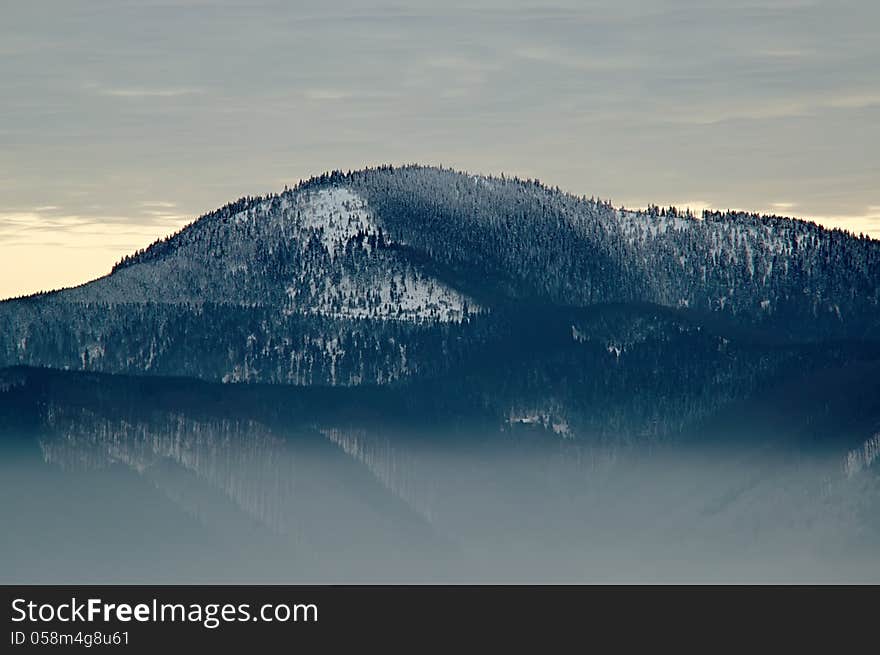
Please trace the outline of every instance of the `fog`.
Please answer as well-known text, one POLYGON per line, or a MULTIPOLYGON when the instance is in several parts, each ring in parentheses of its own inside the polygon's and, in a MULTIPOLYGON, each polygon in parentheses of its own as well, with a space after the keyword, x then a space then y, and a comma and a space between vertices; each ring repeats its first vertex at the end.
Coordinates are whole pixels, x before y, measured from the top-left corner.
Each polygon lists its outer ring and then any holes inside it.
POLYGON ((561 438, 538 424, 495 426, 473 417, 406 419, 386 414, 360 419, 333 411, 332 392, 327 411, 267 411, 285 392, 253 404, 245 391, 222 389, 224 401, 213 407, 173 393, 171 405, 143 395, 120 402, 118 393, 95 404, 69 402, 64 381, 48 390, 19 389, 14 416, 0 423, 3 540, 0 546, 0 579, 5 583, 168 583, 615 582, 876 582, 880 579, 876 473, 871 470, 871 445, 844 455, 828 447, 795 445, 752 433, 748 439, 704 437, 650 446, 561 438), (240 396, 232 412, 229 394, 240 396))

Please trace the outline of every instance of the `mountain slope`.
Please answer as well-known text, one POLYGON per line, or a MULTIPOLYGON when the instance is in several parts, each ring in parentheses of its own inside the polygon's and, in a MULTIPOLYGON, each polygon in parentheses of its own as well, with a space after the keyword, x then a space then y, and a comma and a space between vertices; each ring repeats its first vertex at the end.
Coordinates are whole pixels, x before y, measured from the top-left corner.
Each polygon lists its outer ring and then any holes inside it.
POLYGON ((701 220, 673 209, 636 212, 617 210, 607 203, 574 197, 532 182, 466 176, 452 171, 411 167, 332 176, 312 184, 350 184, 372 205, 390 234, 430 256, 435 265, 459 271, 458 281, 467 286, 467 280, 487 278, 494 291, 513 298, 539 298, 553 303, 579 306, 636 301, 722 313, 740 320, 783 328, 808 338, 831 334, 865 334, 865 328, 876 326, 880 310, 880 243, 802 221, 735 213, 722 214, 707 212, 701 220))
POLYGON ((469 300, 450 287, 428 276, 399 252, 383 231, 364 201, 347 187, 329 186, 251 201, 236 212, 223 211, 204 217, 167 241, 117 265, 111 275, 81 287, 64 292, 64 302, 137 303, 156 301, 166 303, 199 305, 205 303, 273 307, 286 314, 298 313, 350 318, 376 317, 406 320, 462 320, 469 300))
MULTIPOLYGON (((486 348, 506 348, 499 360, 520 358, 525 350, 540 352, 539 342, 593 343, 618 355, 632 333, 653 333, 654 361, 665 361, 670 352, 662 345, 683 331, 679 320, 659 320, 656 308, 672 308, 696 338, 701 328, 724 341, 789 344, 830 339, 870 340, 880 324, 880 243, 799 221, 739 214, 706 214, 700 219, 673 209, 631 213, 591 199, 577 198, 531 181, 473 176, 442 169, 413 166, 325 174, 277 195, 237 200, 122 261, 107 276, 75 288, 0 303, 0 364, 200 377, 209 380, 341 385, 384 384, 474 369, 486 348), (631 305, 634 311, 610 312, 608 320, 582 322, 581 312, 610 306, 631 305)), ((766 370, 760 361, 782 362, 784 358, 753 354, 742 370, 766 370)), ((702 374, 709 378, 717 371, 707 364, 702 374)))

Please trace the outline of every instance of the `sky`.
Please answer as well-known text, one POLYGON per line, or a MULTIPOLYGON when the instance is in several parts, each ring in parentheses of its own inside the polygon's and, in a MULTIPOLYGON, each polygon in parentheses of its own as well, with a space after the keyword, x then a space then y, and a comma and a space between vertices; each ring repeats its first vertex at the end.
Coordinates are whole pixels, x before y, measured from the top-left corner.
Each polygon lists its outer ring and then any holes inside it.
POLYGON ((0 298, 76 284, 106 273, 117 259, 236 197, 271 192, 325 170, 385 163, 441 164, 476 173, 516 174, 632 208, 650 204, 739 209, 795 216, 880 237, 880 3, 875 0, 717 0, 595 0, 557 2, 421 0, 395 3, 198 0, 0 0, 0 298))

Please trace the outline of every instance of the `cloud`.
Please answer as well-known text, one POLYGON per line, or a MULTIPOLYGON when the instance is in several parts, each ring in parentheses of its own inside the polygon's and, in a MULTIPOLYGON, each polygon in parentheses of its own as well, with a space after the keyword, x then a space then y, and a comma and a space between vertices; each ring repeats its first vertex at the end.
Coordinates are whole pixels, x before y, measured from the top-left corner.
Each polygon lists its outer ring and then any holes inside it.
POLYGON ((0 237, 3 247, 67 244, 73 246, 103 243, 108 239, 129 239, 133 250, 135 244, 141 244, 146 238, 154 239, 178 229, 191 220, 188 216, 158 211, 149 218, 134 219, 126 216, 88 216, 72 214, 55 214, 45 211, 0 211, 0 237))
POLYGON ((83 83, 82 88, 89 92, 102 96, 122 98, 170 98, 201 94, 205 92, 204 88, 187 86, 177 87, 161 86, 157 87, 141 86, 113 86, 92 82, 83 83))
POLYGON ((354 94, 343 90, 331 89, 308 89, 303 92, 303 94, 307 99, 317 101, 335 101, 348 99, 352 98, 354 94))
POLYGON ((113 264, 122 256, 145 246, 185 225, 191 219, 180 216, 163 216, 134 218, 123 216, 95 216, 58 213, 43 207, 43 211, 28 210, 0 212, 0 299, 43 290, 60 288, 94 279, 107 273, 113 264))
POLYGON ((696 107, 690 111, 684 111, 672 118, 672 122, 681 122, 689 124, 712 125, 735 120, 762 121, 809 116, 821 111, 836 110, 852 110, 880 106, 880 94, 855 90, 835 93, 831 92, 820 95, 793 97, 781 97, 768 101, 753 101, 737 105, 729 104, 722 108, 710 108, 700 109, 696 107))
POLYGON ((760 58, 781 59, 802 59, 813 55, 815 51, 806 49, 794 48, 769 48, 756 51, 754 54, 760 58))
POLYGON ((110 88, 101 90, 101 95, 126 98, 167 98, 199 94, 203 93, 203 89, 191 88, 156 88, 152 89, 144 88, 110 88))
MULTIPOLYGON (((356 106, 362 109, 364 103, 375 101, 382 101, 397 97, 396 93, 389 91, 368 91, 348 89, 319 87, 306 89, 301 92, 302 97, 310 101, 317 102, 327 102, 350 101, 353 103, 363 103, 356 106)), ((282 97, 280 106, 286 111, 288 106, 287 102, 287 98, 282 97)))
POLYGON ((817 106, 803 100, 781 98, 774 101, 761 103, 757 102, 745 103, 737 107, 730 105, 723 108, 709 108, 701 109, 697 107, 678 113, 670 117, 671 122, 709 126, 732 121, 759 121, 774 120, 804 116, 817 106))
POLYGON ((177 207, 177 203, 169 201, 143 201, 138 204, 142 207, 151 208, 163 208, 168 209, 177 207))
POLYGON ((186 221, 191 218, 188 215, 161 209, 146 209, 141 212, 144 216, 145 215, 159 219, 159 221, 152 221, 151 224, 155 224, 157 222, 171 222, 186 221))
POLYGON ((516 57, 523 60, 543 63, 581 71, 612 71, 638 68, 644 64, 631 54, 610 56, 604 55, 576 54, 554 46, 536 45, 517 47, 512 54, 516 57))
POLYGON ((866 208, 863 214, 837 215, 813 216, 803 218, 814 221, 828 228, 838 228, 850 231, 855 234, 863 233, 876 239, 880 239, 880 207, 871 206, 866 208))
POLYGON ((829 100, 827 105, 834 108, 851 109, 859 109, 876 106, 880 105, 880 93, 872 92, 866 93, 856 93, 845 95, 836 96, 829 100))
POLYGON ((475 57, 468 57, 453 55, 445 55, 441 56, 433 56, 424 60, 424 64, 431 68, 449 70, 459 72, 463 71, 472 72, 480 72, 495 71, 501 68, 499 64, 486 60, 479 59, 475 57))

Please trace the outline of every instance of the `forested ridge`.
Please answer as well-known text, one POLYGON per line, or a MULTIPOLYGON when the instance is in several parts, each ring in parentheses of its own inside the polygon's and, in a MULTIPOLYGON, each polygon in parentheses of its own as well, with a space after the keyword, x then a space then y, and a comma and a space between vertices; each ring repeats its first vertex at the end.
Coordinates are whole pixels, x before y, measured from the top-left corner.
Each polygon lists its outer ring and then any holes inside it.
MULTIPOLYGON (((386 167, 345 173, 336 171, 312 178, 282 193, 261 198, 243 198, 207 215, 181 231, 118 263, 117 269, 163 259, 196 246, 202 257, 230 258, 230 244, 259 238, 260 222, 302 211, 303 200, 323 190, 340 188, 356 192, 371 219, 351 234, 336 234, 335 247, 345 251, 348 267, 364 252, 379 260, 391 250, 406 253, 393 259, 414 265, 422 261, 433 274, 492 302, 503 298, 532 299, 575 306, 638 301, 727 313, 757 323, 791 324, 794 317, 810 321, 808 329, 816 334, 851 332, 877 324, 880 301, 880 242, 800 220, 742 212, 705 211, 698 217, 672 207, 633 211, 615 208, 609 201, 573 196, 528 179, 474 176, 447 169, 420 166, 386 167)), ((285 265, 315 271, 321 252, 334 249, 332 228, 315 229, 314 241, 326 240, 322 250, 316 242, 296 253, 284 249, 292 234, 280 227, 277 246, 248 253, 247 262, 269 276, 285 265)))
POLYGON ((734 212, 705 212, 699 217, 672 207, 633 211, 614 207, 609 201, 574 196, 532 180, 470 175, 443 168, 389 166, 352 172, 328 172, 275 195, 241 198, 119 262, 108 276, 75 288, 0 303, 0 366, 22 365, 146 375, 185 376, 223 382, 257 382, 314 386, 392 385, 451 376, 509 381, 497 371, 529 381, 527 396, 545 387, 548 407, 579 394, 645 393, 640 421, 667 423, 676 416, 693 417, 753 391, 767 378, 799 358, 798 347, 847 342, 847 358, 872 351, 880 320, 880 242, 802 221, 734 212), (662 386, 673 379, 691 389, 687 398, 674 402, 662 386), (665 396, 663 411, 652 408, 647 388, 665 396))

